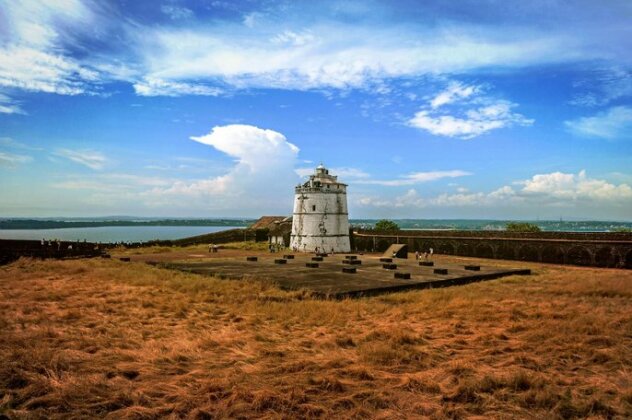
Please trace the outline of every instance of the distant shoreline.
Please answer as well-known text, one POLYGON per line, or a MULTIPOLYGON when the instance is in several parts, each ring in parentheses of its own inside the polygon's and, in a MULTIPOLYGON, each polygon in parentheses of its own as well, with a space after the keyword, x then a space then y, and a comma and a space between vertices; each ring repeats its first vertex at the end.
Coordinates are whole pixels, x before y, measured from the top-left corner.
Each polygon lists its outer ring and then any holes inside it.
MULTIPOLYGON (((241 227, 245 228, 253 224, 257 219, 178 219, 174 218, 154 219, 135 219, 122 217, 121 219, 107 218, 91 220, 55 219, 40 219, 10 218, 0 219, 0 230, 33 230, 56 229, 110 227, 148 227, 152 226, 191 227, 241 227)), ((493 231, 504 230, 507 223, 513 220, 498 219, 494 220, 470 219, 393 219, 402 230, 418 229, 423 230, 462 230, 493 231)), ((597 232, 606 232, 632 228, 632 222, 610 221, 579 221, 539 220, 529 222, 538 225, 542 231, 597 232)), ((371 228, 378 219, 350 219, 350 225, 355 228, 371 228)))
POLYGON ((107 227, 125 227, 148 226, 171 226, 184 227, 188 226, 207 227, 246 227, 252 224, 255 220, 245 219, 236 220, 222 219, 167 219, 142 221, 126 220, 81 221, 49 220, 21 219, 6 219, 0 221, 0 230, 21 230, 25 229, 34 230, 53 229, 107 227))

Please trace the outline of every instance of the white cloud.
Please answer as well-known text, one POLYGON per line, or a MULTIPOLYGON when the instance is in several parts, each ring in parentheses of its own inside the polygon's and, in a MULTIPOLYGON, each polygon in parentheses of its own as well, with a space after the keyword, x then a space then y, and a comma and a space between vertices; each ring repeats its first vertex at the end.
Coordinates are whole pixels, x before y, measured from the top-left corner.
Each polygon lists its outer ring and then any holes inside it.
MULTIPOLYGON (((366 172, 358 168, 346 167, 333 167, 328 169, 332 175, 338 176, 343 183, 347 179, 369 178, 371 176, 366 172)), ((294 170, 299 176, 303 178, 308 176, 314 174, 315 170, 313 167, 307 167, 303 168, 298 168, 294 170)), ((306 163, 312 163, 309 161, 303 161, 306 163)))
POLYGON ((589 178, 583 169, 577 174, 573 174, 558 172, 534 175, 531 179, 520 182, 523 186, 522 191, 523 195, 530 195, 541 196, 552 199, 573 200, 619 201, 632 199, 632 188, 625 183, 617 185, 612 184, 607 181, 589 178))
POLYGON ((54 153, 57 156, 63 157, 94 170, 102 170, 107 162, 107 159, 102 153, 90 150, 79 150, 61 149, 54 153))
POLYGON ((440 171, 418 172, 412 173, 401 177, 401 179, 389 180, 359 180, 354 183, 361 184, 368 184, 388 186, 403 186, 434 181, 445 178, 454 178, 472 175, 470 172, 459 170, 451 170, 449 171, 440 171))
POLYGON ((191 137, 191 139, 214 148, 235 159, 236 163, 226 174, 212 178, 190 181, 177 181, 167 187, 154 188, 143 194, 144 198, 155 205, 166 203, 172 205, 176 197, 179 204, 201 206, 217 210, 232 211, 241 214, 251 212, 253 204, 262 212, 271 209, 291 209, 291 197, 288 193, 299 180, 294 170, 299 149, 287 140, 284 135, 278 132, 253 126, 236 125, 216 126, 208 135, 191 137))
POLYGON ((632 139, 632 107, 622 106, 616 106, 590 117, 585 117, 574 120, 566 121, 564 125, 574 133, 582 136, 603 138, 608 140, 623 139, 632 139))
POLYGON ((490 192, 469 192, 463 189, 455 194, 443 193, 433 197, 423 197, 414 189, 408 190, 405 194, 389 199, 367 196, 360 197, 356 200, 358 205, 368 207, 388 208, 388 207, 413 209, 426 208, 470 207, 493 208, 501 206, 510 206, 518 204, 524 208, 538 208, 568 206, 575 206, 580 201, 595 205, 632 205, 632 187, 624 183, 616 185, 603 180, 589 178, 583 170, 576 174, 556 172, 545 174, 538 174, 529 179, 515 182, 522 187, 516 190, 510 186, 504 186, 490 192))
POLYGON ((590 71, 581 79, 572 84, 578 91, 569 102, 573 105, 592 107, 597 106, 603 106, 617 99, 632 96, 632 72, 626 69, 615 66, 604 68, 600 68, 590 71))
POLYGON ((476 86, 472 85, 468 86, 458 82, 451 82, 447 89, 441 92, 434 97, 430 102, 430 106, 434 109, 439 107, 453 102, 462 98, 466 98, 474 94, 480 90, 480 86, 476 86))
POLYGON ((174 97, 186 95, 217 96, 221 94, 222 90, 216 87, 212 87, 200 84, 194 84, 178 82, 173 82, 152 78, 147 78, 134 84, 133 86, 136 93, 141 96, 170 96, 174 97))
POLYGON ((99 74, 65 53, 64 44, 67 31, 90 29, 94 16, 89 8, 80 0, 67 0, 52 2, 36 1, 11 2, 5 3, 3 9, 5 16, 3 23, 7 24, 2 33, 4 42, 0 43, 0 86, 26 90, 71 95, 83 93, 89 90, 89 85, 99 79, 99 74))
POLYGON ((0 167, 7 167, 12 168, 17 166, 20 164, 32 161, 32 157, 26 155, 22 155, 5 152, 0 151, 0 167))
POLYGON ((314 41, 316 38, 312 34, 308 32, 304 33, 299 33, 287 30, 283 32, 274 36, 271 40, 273 43, 282 44, 293 46, 302 46, 314 41))
POLYGON ((187 19, 193 17, 193 11, 185 7, 178 6, 172 5, 161 5, 160 9, 162 13, 168 16, 173 20, 187 19))
POLYGON ((409 125, 429 132, 433 135, 469 139, 479 136, 493 130, 516 125, 527 126, 533 124, 534 120, 526 118, 522 115, 511 110, 518 105, 508 101, 494 98, 485 95, 483 86, 467 85, 456 82, 451 82, 448 87, 437 95, 408 121, 409 125), (454 105, 450 108, 461 107, 458 117, 447 113, 448 111, 441 109, 448 105, 454 105))
POLYGON ((212 30, 204 28, 184 28, 146 27, 137 29, 134 35, 138 41, 135 48, 147 77, 176 82, 217 81, 239 88, 276 88, 301 90, 334 88, 339 89, 366 88, 377 86, 385 79, 451 72, 461 72, 487 66, 518 67, 535 63, 564 61, 574 57, 572 50, 563 48, 567 40, 550 35, 522 34, 501 39, 493 32, 479 27, 399 28, 395 29, 337 23, 315 24, 299 30, 279 29, 279 23, 266 21, 259 25, 247 19, 248 30, 227 24, 214 26, 212 30))
POLYGON ((11 114, 26 114, 25 112, 16 101, 1 93, 0 94, 0 113, 11 114))

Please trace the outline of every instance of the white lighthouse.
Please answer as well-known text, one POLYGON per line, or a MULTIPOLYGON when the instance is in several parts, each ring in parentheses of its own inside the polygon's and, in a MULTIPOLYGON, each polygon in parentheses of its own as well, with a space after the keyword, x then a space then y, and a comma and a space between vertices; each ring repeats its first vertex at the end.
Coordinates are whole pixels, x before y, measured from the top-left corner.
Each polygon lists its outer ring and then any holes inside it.
POLYGON ((295 187, 295 194, 291 240, 291 247, 302 252, 313 252, 317 250, 321 252, 350 252, 349 228, 346 189, 347 185, 338 181, 336 176, 330 175, 328 170, 322 164, 317 167, 314 175, 310 175, 309 181, 295 187))

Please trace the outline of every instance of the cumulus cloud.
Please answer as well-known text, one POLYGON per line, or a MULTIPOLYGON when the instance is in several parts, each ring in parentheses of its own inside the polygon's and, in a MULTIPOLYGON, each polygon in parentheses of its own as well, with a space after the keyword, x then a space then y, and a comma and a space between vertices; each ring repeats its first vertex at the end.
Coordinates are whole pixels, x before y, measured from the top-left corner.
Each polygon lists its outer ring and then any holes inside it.
POLYGON ((602 138, 607 140, 628 139, 632 139, 632 107, 622 106, 617 106, 589 117, 585 117, 565 122, 566 127, 572 132, 581 136, 602 138))
POLYGON ((91 150, 82 150, 60 149, 53 154, 65 158, 94 170, 99 170, 103 169, 108 160, 102 153, 91 150))
POLYGON ((616 185, 604 180, 589 178, 583 169, 577 174, 556 172, 545 174, 538 174, 529 179, 515 182, 522 187, 515 190, 512 186, 503 186, 490 192, 469 192, 465 190, 461 190, 456 193, 444 193, 431 197, 423 197, 414 189, 390 199, 371 196, 359 196, 356 201, 359 206, 366 207, 409 209, 465 207, 493 208, 501 206, 509 206, 518 204, 522 207, 527 208, 573 206, 579 201, 595 204, 621 205, 632 204, 632 187, 624 183, 616 185))
POLYGON ((526 118, 522 115, 511 110, 518 105, 508 101, 494 98, 485 95, 483 86, 467 85, 452 81, 448 87, 437 95, 408 121, 409 125, 429 132, 433 135, 469 139, 479 136, 493 130, 516 125, 527 126, 533 124, 534 120, 526 118), (444 109, 446 105, 454 105, 448 110, 444 109), (450 115, 457 112, 457 116, 450 115))
POLYGON ((587 177, 585 169, 576 174, 557 172, 546 174, 535 175, 531 179, 520 182, 523 185, 522 192, 525 196, 531 195, 538 196, 542 196, 549 199, 576 200, 617 201, 632 200, 632 188, 626 184, 615 185, 603 180, 594 179, 587 177))
POLYGON ((164 202, 173 203, 174 198, 180 197, 187 203, 201 204, 208 208, 246 213, 250 212, 254 202, 260 211, 269 211, 273 209, 291 208, 291 195, 287 194, 300 179, 294 171, 299 149, 278 132, 249 125, 236 125, 215 126, 208 135, 190 137, 192 140, 211 147, 235 159, 235 165, 226 173, 220 176, 192 181, 177 181, 167 187, 153 188, 143 196, 156 205, 164 202))

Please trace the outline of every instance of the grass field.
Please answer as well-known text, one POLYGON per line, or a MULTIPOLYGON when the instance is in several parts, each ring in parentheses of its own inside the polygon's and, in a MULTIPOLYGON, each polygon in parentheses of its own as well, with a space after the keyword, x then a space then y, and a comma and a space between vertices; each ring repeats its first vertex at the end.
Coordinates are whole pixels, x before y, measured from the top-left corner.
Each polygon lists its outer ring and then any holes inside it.
MULTIPOLYGON (((390 294, 377 297, 339 301, 317 300, 302 292, 285 292, 263 282, 222 280, 166 270, 142 264, 99 259, 67 261, 22 260, 0 268, 0 414, 21 418, 90 417, 137 418, 174 417, 207 418, 367 417, 382 418, 434 418, 478 416, 482 418, 607 418, 632 416, 632 271, 524 264, 535 274, 450 288, 390 294)), ((478 260, 437 256, 447 262, 478 260)))

